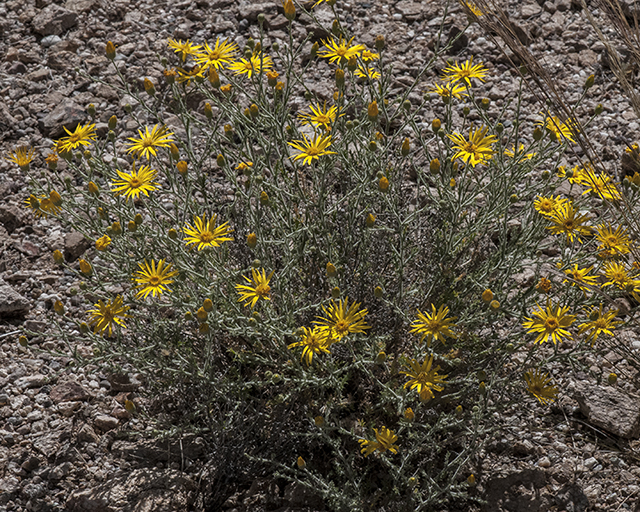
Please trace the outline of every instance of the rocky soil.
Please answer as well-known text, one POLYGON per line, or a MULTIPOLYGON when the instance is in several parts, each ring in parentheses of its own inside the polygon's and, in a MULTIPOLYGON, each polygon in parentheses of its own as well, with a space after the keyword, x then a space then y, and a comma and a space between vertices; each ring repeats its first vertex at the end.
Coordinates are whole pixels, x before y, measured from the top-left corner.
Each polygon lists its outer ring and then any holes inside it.
MULTIPOLYGON (((52 263, 51 251, 60 248, 71 263, 91 248, 77 233, 65 233, 53 219, 34 219, 22 203, 29 194, 27 178, 11 161, 0 161, 0 487, 0 510, 45 512, 62 510, 79 511, 278 510, 322 510, 322 503, 295 486, 268 479, 254 481, 233 489, 216 505, 208 500, 206 481, 215 469, 215 461, 207 461, 206 439, 190 435, 153 440, 146 436, 154 427, 153 419, 140 415, 132 417, 124 407, 125 399, 133 400, 141 411, 145 409, 144 388, 136 374, 124 380, 72 364, 71 349, 90 356, 92 347, 72 346, 34 336, 26 349, 18 343, 19 328, 45 332, 53 302, 64 296, 73 316, 87 310, 75 274, 62 271, 52 263), (56 357, 46 352, 59 350, 70 357, 56 357)), ((0 155, 23 145, 33 146, 38 154, 31 169, 46 169, 44 161, 53 140, 63 135, 63 129, 87 121, 86 104, 96 105, 98 132, 104 134, 109 116, 127 119, 122 108, 129 99, 119 97, 111 87, 91 80, 87 74, 111 82, 115 75, 103 53, 107 39, 118 45, 118 66, 133 83, 148 77, 159 85, 163 68, 157 56, 167 54, 166 38, 189 38, 199 43, 228 37, 243 46, 249 36, 258 37, 257 15, 266 14, 267 44, 285 40, 286 21, 277 3, 236 0, 55 0, 7 0, 0 3, 0 155)), ((640 511, 640 414, 639 379, 629 363, 613 352, 590 358, 591 375, 558 367, 553 378, 560 384, 562 397, 552 408, 539 407, 532 402, 496 420, 502 425, 501 434, 487 447, 478 479, 478 494, 487 500, 486 511, 640 511), (618 386, 599 385, 593 375, 606 377, 611 370, 621 375, 618 386)), ((626 141, 633 142, 640 124, 606 64, 605 53, 579 7, 569 0, 523 1, 507 6, 514 24, 521 28, 526 44, 542 61, 573 102, 580 95, 586 78, 594 72, 597 82, 585 101, 584 113, 602 102, 605 111, 590 128, 591 142, 612 173, 618 174, 626 141)), ((385 34, 394 62, 398 88, 411 83, 421 64, 431 56, 431 43, 442 21, 443 1, 348 1, 338 0, 338 10, 357 40, 372 47, 376 35, 385 34)), ((505 57, 476 24, 456 47, 458 57, 480 59, 492 70, 480 93, 491 99, 496 112, 516 89, 518 82, 505 57)), ((444 32, 454 34, 467 20, 459 7, 453 3, 444 32)), ((617 337, 639 358, 640 336, 629 328, 617 337)), ((541 107, 528 98, 523 108, 526 122, 534 122, 541 107)), ((314 31, 304 18, 296 22, 295 38, 303 38, 314 31)), ((322 97, 331 94, 321 79, 310 84, 322 97)), ((330 11, 326 5, 317 8, 320 18, 330 27, 330 11)), ((429 75, 417 91, 414 101, 432 84, 435 75, 429 75)), ((524 275, 518 281, 524 285, 533 275, 524 275)), ((123 135, 134 135, 134 122, 123 135)), ((425 114, 425 124, 434 116, 425 114)))

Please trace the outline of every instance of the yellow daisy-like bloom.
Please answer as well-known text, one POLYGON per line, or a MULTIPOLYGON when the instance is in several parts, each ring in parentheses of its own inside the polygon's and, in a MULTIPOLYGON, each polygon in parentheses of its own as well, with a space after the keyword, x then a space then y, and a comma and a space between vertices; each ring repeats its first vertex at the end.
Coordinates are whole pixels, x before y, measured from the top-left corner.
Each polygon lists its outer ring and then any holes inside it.
POLYGON ((238 170, 243 171, 252 167, 253 167, 253 162, 249 161, 245 162, 241 162, 237 165, 235 169, 238 170))
POLYGON ((106 330, 109 337, 112 335, 114 323, 124 328, 126 327, 123 319, 129 317, 127 313, 129 306, 124 306, 122 297, 119 295, 112 301, 107 299, 106 303, 100 300, 94 305, 96 309, 86 311, 91 317, 89 324, 94 329, 94 333, 104 335, 106 330))
POLYGON ((209 220, 206 219, 206 213, 200 218, 194 215, 194 221, 195 227, 188 224, 182 229, 186 237, 185 239, 187 247, 190 244, 198 244, 198 250, 208 247, 218 247, 224 242, 233 240, 233 238, 227 236, 233 231, 228 228, 228 221, 216 227, 217 214, 213 214, 209 220))
POLYGON ((190 82, 198 77, 204 77, 205 71, 203 67, 199 65, 195 65, 190 69, 177 68, 177 79, 176 79, 178 83, 184 83, 187 87, 192 83, 190 82))
POLYGON ((9 155, 6 159, 13 162, 18 165, 21 169, 28 166, 32 162, 35 155, 35 151, 32 147, 20 146, 13 152, 9 153, 9 155))
POLYGON ((360 56, 362 52, 366 50, 365 46, 361 44, 351 46, 353 39, 352 37, 348 42, 341 37, 337 40, 334 39, 322 42, 325 46, 318 52, 319 57, 328 58, 330 63, 346 64, 352 56, 360 56))
MULTIPOLYGON (((523 159, 528 160, 532 159, 536 154, 536 152, 528 153, 525 154, 524 151, 525 149, 524 144, 520 144, 517 155, 519 160, 523 159)), ((503 153, 506 156, 513 158, 516 156, 515 151, 515 145, 510 149, 505 149, 503 153)))
POLYGON ((269 56, 264 56, 261 54, 257 54, 252 56, 249 60, 243 58, 229 65, 229 70, 233 71, 237 75, 246 74, 250 79, 254 73, 259 74, 272 68, 273 62, 269 56))
POLYGON ((95 245, 96 250, 101 251, 105 251, 111 243, 111 238, 107 235, 106 234, 96 240, 95 245))
POLYGON ((569 241, 573 242, 574 238, 580 242, 580 235, 584 236, 588 236, 592 234, 592 227, 583 224, 590 219, 589 214, 581 214, 574 208, 572 203, 568 201, 566 203, 558 205, 554 213, 549 216, 549 220, 553 221, 553 225, 547 227, 552 233, 557 234, 565 233, 569 241))
POLYGON ((313 321, 319 330, 328 334, 330 344, 339 342, 350 333, 360 333, 364 334, 366 329, 371 328, 367 324, 365 318, 369 310, 365 309, 359 310, 360 303, 353 302, 349 307, 348 303, 348 296, 343 301, 341 298, 337 304, 332 300, 329 307, 321 306, 326 317, 317 316, 318 320, 313 321))
POLYGON ((391 430, 383 426, 379 433, 378 429, 373 429, 375 433, 376 441, 363 440, 359 440, 362 449, 361 450, 365 457, 377 450, 384 452, 388 450, 395 454, 398 452, 399 447, 395 444, 398 439, 397 435, 391 430))
POLYGON ((160 260, 157 264, 153 259, 150 266, 146 259, 143 263, 139 263, 140 270, 136 271, 133 276, 139 290, 137 293, 137 298, 145 298, 150 294, 154 297, 161 295, 165 290, 170 292, 166 285, 173 282, 173 278, 178 274, 178 270, 172 270, 172 263, 165 264, 165 259, 160 260))
POLYGON ((160 185, 152 180, 157 176, 157 170, 153 170, 148 166, 142 166, 136 171, 134 163, 131 173, 126 173, 118 170, 116 171, 120 179, 113 182, 112 184, 115 188, 111 190, 117 195, 125 195, 126 199, 132 198, 136 200, 142 192, 145 196, 149 196, 149 192, 157 189, 160 185))
POLYGON ((315 354, 326 353, 330 353, 329 349, 331 342, 328 332, 316 326, 312 329, 304 327, 302 328, 303 332, 300 336, 303 340, 288 345, 289 350, 296 347, 304 347, 301 358, 301 361, 306 360, 307 365, 311 365, 313 356, 315 354))
POLYGON ((408 371, 399 371, 411 379, 404 385, 404 388, 410 387, 411 390, 416 389, 422 401, 428 401, 434 397, 433 390, 437 391, 441 391, 445 388, 440 384, 445 384, 444 380, 448 375, 438 375, 438 371, 441 367, 432 368, 434 355, 425 358, 424 363, 420 364, 417 360, 412 359, 405 365, 408 371))
POLYGON ((497 141, 497 137, 493 135, 486 135, 488 128, 484 127, 476 130, 470 129, 468 142, 463 135, 455 132, 453 135, 447 134, 447 137, 454 142, 452 149, 456 149, 457 153, 452 157, 452 161, 460 157, 465 163, 469 162, 474 167, 478 164, 483 164, 489 161, 495 152, 491 146, 497 141))
POLYGON ((617 286, 620 290, 626 290, 631 287, 634 289, 640 286, 640 280, 636 279, 637 276, 629 273, 626 269, 624 264, 613 261, 607 261, 604 266, 604 275, 608 281, 602 284, 603 287, 613 285, 617 286))
POLYGON ((366 49, 362 51, 361 55, 362 61, 366 63, 371 62, 380 58, 379 54, 366 49))
POLYGON ((455 324, 456 317, 446 318, 449 312, 449 308, 441 305, 437 312, 434 304, 431 304, 432 309, 432 313, 423 313, 418 310, 417 319, 411 325, 410 333, 422 334, 421 343, 427 337, 427 346, 430 346, 432 340, 441 341, 444 345, 446 337, 455 338, 456 334, 451 329, 455 324))
POLYGON ((549 279, 545 277, 541 277, 539 281, 536 286, 536 290, 542 293, 546 293, 547 294, 551 292, 553 286, 551 281, 549 279))
POLYGON ((438 94, 446 102, 450 101, 451 97, 459 100, 468 95, 466 91, 466 87, 462 84, 449 83, 444 85, 441 85, 436 83, 433 88, 426 92, 438 94))
POLYGON ((302 153, 300 153, 291 157, 295 160, 303 159, 303 164, 311 165, 313 160, 317 160, 322 156, 337 153, 326 150, 331 144, 331 135, 324 136, 319 135, 311 141, 306 138, 306 135, 302 134, 304 140, 296 140, 287 143, 302 153))
POLYGON ((375 68, 369 67, 359 66, 354 72, 357 77, 361 78, 365 78, 371 80, 375 80, 380 79, 381 75, 375 68))
POLYGON ((459 0, 459 2, 462 6, 467 8, 472 14, 478 17, 482 16, 484 14, 480 8, 474 3, 470 1, 459 0))
POLYGON ((627 234, 627 230, 620 226, 619 226, 614 230, 611 225, 602 225, 597 228, 596 238, 599 243, 598 250, 599 251, 598 255, 603 258, 613 258, 630 253, 631 249, 632 241, 627 234))
POLYGON ((527 333, 539 333, 534 343, 541 343, 546 342, 550 337, 554 344, 562 340, 563 337, 572 338, 571 334, 567 329, 577 318, 573 315, 568 314, 570 307, 553 306, 550 301, 547 305, 546 310, 542 310, 538 304, 538 311, 533 311, 532 315, 537 318, 526 318, 527 321, 523 322, 523 326, 528 329, 527 333))
POLYGON ((575 135, 578 131, 578 126, 569 119, 565 124, 556 116, 548 116, 545 121, 538 121, 536 124, 540 126, 544 126, 545 128, 554 134, 559 141, 564 138, 575 144, 575 135))
MULTIPOLYGON (((579 166, 575 166, 570 172, 571 176, 567 178, 570 183, 575 184, 582 184, 585 173, 584 169, 579 166)), ((562 178, 567 176, 567 172, 564 166, 559 166, 557 170, 557 176, 562 178)))
POLYGON ((440 77, 442 81, 448 82, 453 84, 459 81, 462 81, 466 83, 468 87, 471 87, 471 79, 475 78, 483 82, 489 70, 481 63, 477 64, 473 64, 473 57, 472 57, 459 66, 458 63, 451 64, 443 70, 444 76, 440 77))
POLYGON ((611 182, 611 178, 605 173, 596 174, 589 165, 583 172, 581 176, 581 184, 587 187, 583 194, 593 193, 602 199, 611 200, 619 200, 621 196, 620 192, 614 183, 611 182))
POLYGON ((274 271, 272 271, 267 277, 264 268, 261 272, 252 268, 252 277, 251 279, 245 276, 243 276, 249 285, 236 284, 235 287, 240 296, 237 302, 242 302, 247 301, 246 306, 250 305, 253 308, 259 299, 270 300, 270 295, 271 289, 269 285, 269 282, 273 275, 274 271))
POLYGON ((613 335, 612 331, 617 326, 623 324, 623 322, 615 319, 615 318, 619 311, 617 310, 611 310, 607 312, 603 312, 603 305, 601 304, 599 308, 594 308, 591 310, 587 310, 589 320, 579 326, 579 334, 589 333, 585 341, 589 342, 593 345, 600 334, 613 335))
POLYGON ((37 197, 33 194, 24 201, 27 207, 32 209, 37 218, 46 218, 50 215, 58 215, 61 211, 60 205, 61 201, 59 194, 55 191, 51 191, 49 196, 43 195, 37 197))
POLYGON ((185 62, 188 55, 194 55, 202 48, 200 45, 196 45, 192 43, 188 40, 184 42, 182 40, 168 39, 168 46, 181 56, 181 60, 185 62))
POLYGON ((212 66, 216 69, 220 69, 231 63, 235 57, 238 47, 235 43, 225 40, 221 42, 218 38, 213 48, 206 42, 201 51, 197 52, 195 56, 197 63, 201 65, 204 70, 212 66))
POLYGON ((298 115, 299 118, 304 126, 310 124, 317 128, 322 127, 326 132, 331 130, 330 124, 336 122, 337 112, 337 107, 333 106, 328 109, 327 110, 326 101, 323 108, 319 103, 315 106, 312 104, 308 105, 312 113, 303 113, 298 115))
POLYGON ((572 286, 577 286, 582 291, 586 293, 589 289, 589 287, 597 286, 597 276, 589 275, 593 268, 593 265, 587 268, 579 269, 578 264, 574 264, 572 268, 563 271, 570 280, 567 279, 563 280, 563 285, 568 283, 572 286))
POLYGON ((145 157, 150 160, 150 156, 157 156, 156 148, 169 148, 174 141, 170 136, 174 134, 164 126, 160 126, 156 124, 149 132, 149 127, 145 127, 145 133, 138 129, 140 139, 128 138, 133 142, 128 144, 129 148, 126 153, 134 153, 136 158, 145 157))
POLYGON ((558 392, 558 388, 552 384, 552 380, 548 374, 542 374, 538 368, 535 372, 531 370, 525 373, 524 377, 527 384, 527 390, 543 405, 553 401, 557 398, 558 392))
POLYGON ((88 146, 96 139, 95 124, 87 124, 84 126, 78 125, 74 131, 75 132, 70 132, 65 126, 64 129, 69 136, 59 139, 56 143, 56 151, 59 153, 65 153, 82 146, 88 146))
POLYGON ((534 202, 534 207, 537 212, 546 217, 552 216, 557 210, 559 206, 565 204, 568 200, 557 195, 556 198, 552 195, 548 197, 538 196, 534 202))

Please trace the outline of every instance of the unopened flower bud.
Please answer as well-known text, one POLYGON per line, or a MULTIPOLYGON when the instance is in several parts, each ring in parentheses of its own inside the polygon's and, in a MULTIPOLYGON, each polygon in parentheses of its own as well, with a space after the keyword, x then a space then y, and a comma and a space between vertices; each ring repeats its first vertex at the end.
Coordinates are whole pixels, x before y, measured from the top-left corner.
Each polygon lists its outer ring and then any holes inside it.
POLYGON ((213 118, 213 114, 211 104, 207 102, 205 105, 204 109, 204 113, 207 119, 210 120, 213 118))
POLYGON ((175 240, 178 238, 178 234, 176 229, 172 228, 168 230, 168 235, 170 239, 175 240))
POLYGON ((534 130, 533 135, 534 140, 537 141, 541 140, 544 134, 540 127, 536 127, 534 130))
POLYGON ((218 74, 216 69, 212 66, 210 67, 209 68, 208 75, 208 79, 211 85, 215 88, 220 88, 220 79, 219 74, 218 74))
POLYGON ((99 189, 95 182, 91 181, 87 184, 88 193, 94 196, 97 197, 99 196, 99 189))
POLYGON ((340 35, 341 29, 340 31, 340 26, 339 22, 335 19, 334 19, 332 24, 331 31, 333 34, 337 36, 340 35))
POLYGON ((377 151, 378 147, 377 146, 377 142, 375 141, 370 141, 368 148, 369 150, 373 152, 377 151))
POLYGON ((375 361, 376 364, 383 364, 387 357, 386 353, 383 351, 382 351, 377 354, 375 361))
POLYGON ((591 88, 594 84, 595 80, 595 78, 593 74, 591 74, 587 79, 585 82, 584 87, 585 90, 587 90, 591 88))
POLYGON ((199 324, 198 329, 199 334, 205 334, 209 333, 210 329, 210 327, 208 323, 204 322, 199 324))
POLYGON ((93 104, 89 104, 86 109, 89 116, 93 117, 91 118, 95 117, 96 111, 95 105, 93 104))
POLYGON ((486 303, 490 303, 493 299, 494 296, 492 291, 488 288, 484 290, 482 294, 482 300, 486 303))
POLYGON ((435 175, 439 173, 441 168, 440 162, 438 158, 435 158, 431 160, 430 165, 430 172, 435 175))
POLYGON ((206 311, 204 307, 200 307, 198 310, 196 315, 199 321, 203 322, 207 320, 208 316, 208 312, 206 311))
POLYGON ((189 321, 193 320, 193 315, 190 311, 186 311, 184 315, 184 319, 187 321, 189 321))
POLYGON ((495 127, 495 129, 496 133, 501 134, 504 130, 504 125, 501 123, 497 123, 495 127))
POLYGON ((53 258, 55 263, 59 265, 63 264, 64 262, 64 257, 61 251, 60 250, 57 250, 53 251, 53 258))
POLYGON ((356 69, 358 64, 357 61, 357 57, 354 55, 349 58, 347 62, 347 69, 353 73, 356 69))
POLYGON ((379 113, 377 102, 377 101, 373 100, 369 105, 367 111, 369 120, 373 123, 377 122, 378 117, 379 113))
POLYGON ((250 109, 251 117, 255 118, 257 117, 259 113, 259 109, 257 105, 255 104, 251 104, 249 108, 250 109))
POLYGON ((484 381, 479 383, 479 391, 481 395, 485 395, 486 393, 486 385, 484 381))
POLYGON ((340 288, 336 286, 337 287, 332 288, 331 293, 331 297, 334 299, 338 299, 340 296, 340 288))
POLYGON ((404 412, 404 418, 408 421, 413 421, 415 417, 415 415, 414 411, 410 408, 406 408, 404 412))
POLYGON ((463 409, 462 405, 458 405, 455 410, 455 414, 458 419, 460 419, 463 415, 463 409))
POLYGON ((476 480, 474 475, 472 473, 467 479, 467 483, 472 487, 476 485, 476 480))
POLYGON ((88 276, 92 274, 92 265, 87 261, 83 259, 80 259, 79 262, 80 272, 85 275, 88 276))
POLYGON ((408 138, 405 138, 402 144, 401 149, 401 154, 404 158, 405 157, 409 154, 410 150, 410 142, 408 138))
POLYGON ((81 322, 78 327, 81 334, 87 334, 89 331, 90 330, 88 324, 84 322, 81 322))
POLYGON ((187 173, 188 166, 187 162, 183 161, 179 161, 176 165, 177 169, 179 173, 183 178, 186 177, 187 173))
POLYGON ((60 300, 56 300, 54 303, 54 311, 59 315, 64 315, 65 311, 64 305, 60 300))
POLYGON ((247 244, 249 248, 254 249, 256 247, 257 243, 257 237, 255 233, 249 233, 247 236, 247 244))
POLYGON ((317 41, 315 42, 314 42, 311 48, 310 54, 311 58, 315 58, 319 49, 319 45, 317 41))
POLYGON ((385 46, 385 39, 383 35, 377 35, 375 41, 375 46, 378 51, 384 50, 385 46))
POLYGON ((211 299, 208 298, 203 301, 203 307, 205 311, 209 312, 213 310, 213 303, 211 299))
POLYGON ((380 286, 376 286, 374 289, 374 296, 377 298, 381 298, 384 294, 383 288, 380 286))
POLYGON ((132 220, 127 223, 127 227, 129 232, 133 232, 137 231, 137 227, 139 226, 135 223, 136 222, 132 220))
POLYGON ((618 379, 617 374, 613 373, 610 373, 608 377, 608 383, 613 386, 614 385, 616 384, 618 379))
POLYGON ((374 226, 376 219, 376 217, 371 213, 369 213, 366 217, 365 222, 366 226, 370 228, 374 226))
POLYGON ((114 44, 110 41, 109 40, 106 44, 105 50, 106 56, 109 60, 114 60, 116 55, 116 50, 114 44))
POLYGON ((285 16, 290 22, 294 20, 296 15, 296 10, 292 0, 285 0, 284 5, 284 14, 285 16))
POLYGON ((26 336, 22 335, 18 337, 19 344, 23 347, 27 347, 28 345, 28 340, 26 336))
POLYGON ((390 185, 389 181, 387 177, 383 176, 379 181, 378 183, 378 187, 380 191, 384 192, 388 191, 390 185))
POLYGON ((326 270, 327 276, 331 278, 336 276, 337 274, 337 270, 334 264, 330 262, 329 261, 326 265, 326 270))
MULTIPOLYGON (((302 457, 300 455, 297 460, 297 465, 299 469, 303 469, 306 467, 306 463, 302 457)), ((292 0, 288 0, 290 1, 292 0)))
POLYGON ((176 144, 172 143, 171 143, 169 147, 171 157, 175 160, 178 160, 179 158, 179 150, 176 144))
POLYGON ((260 203, 264 206, 270 205, 269 204, 269 197, 266 191, 262 191, 260 195, 260 203))
POLYGON ((496 300, 492 300, 489 305, 492 310, 497 311, 500 307, 500 302, 496 300))
POLYGON ((432 121, 432 130, 436 133, 440 130, 441 126, 441 122, 440 119, 437 118, 432 121))
POLYGON ((323 417, 319 415, 314 418, 314 422, 317 427, 321 427, 324 425, 325 421, 323 417))
POLYGON ((145 78, 144 81, 144 88, 146 92, 149 96, 154 96, 156 93, 155 87, 153 83, 147 78, 145 78))
POLYGON ((518 202, 519 198, 520 197, 516 194, 512 194, 510 197, 510 202, 513 204, 517 202, 518 202))
POLYGON ((599 105, 598 103, 594 109, 594 114, 597 115, 601 114, 603 111, 603 106, 600 102, 599 105))
POLYGON ((488 109, 490 105, 490 100, 487 98, 483 98, 480 103, 480 107, 484 110, 488 110, 488 109))
POLYGON ((219 167, 223 167, 225 163, 225 159, 223 155, 222 154, 218 154, 216 158, 216 162, 219 167))
POLYGON ((338 68, 335 72, 335 78, 337 87, 340 88, 344 87, 345 83, 345 75, 343 70, 338 68))

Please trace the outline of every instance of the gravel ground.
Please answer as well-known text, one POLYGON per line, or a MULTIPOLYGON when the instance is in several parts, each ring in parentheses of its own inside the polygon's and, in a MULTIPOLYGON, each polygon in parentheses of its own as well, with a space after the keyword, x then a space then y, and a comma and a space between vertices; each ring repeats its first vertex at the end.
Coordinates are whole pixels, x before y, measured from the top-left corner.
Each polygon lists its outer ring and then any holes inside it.
MULTIPOLYGON (((157 441, 146 440, 143 434, 154 426, 142 417, 130 417, 123 403, 129 398, 144 410, 143 390, 135 375, 123 383, 93 367, 77 368, 72 361, 18 345, 19 327, 41 332, 47 328, 47 314, 56 298, 66 297, 72 315, 85 311, 75 274, 62 271, 52 263, 51 252, 59 248, 73 262, 89 248, 80 236, 65 233, 54 219, 34 219, 22 205, 29 192, 25 177, 12 162, 0 160, 0 467, 0 511, 52 511, 205 510, 207 501, 201 484, 208 474, 205 440, 193 436, 157 441)), ((267 46, 285 38, 286 20, 277 4, 226 0, 141 1, 117 0, 7 0, 0 3, 0 153, 4 155, 20 145, 34 146, 38 155, 32 169, 45 168, 44 157, 66 123, 72 128, 86 119, 85 105, 96 104, 99 132, 112 114, 123 120, 126 98, 118 98, 110 87, 88 80, 79 68, 110 83, 115 77, 103 53, 106 40, 118 45, 118 64, 132 82, 147 77, 160 84, 162 68, 157 56, 168 53, 166 39, 172 37, 202 42, 224 36, 242 44, 258 35, 257 14, 266 13, 267 46)), ((532 403, 495 419, 503 429, 483 454, 477 492, 487 500, 486 511, 640 511, 640 468, 637 463, 640 410, 636 372, 615 353, 590 358, 592 375, 558 368, 553 377, 562 389, 562 398, 550 409, 532 403), (622 377, 616 387, 598 384, 592 374, 608 375, 613 369, 622 377)), ((507 6, 513 23, 523 30, 529 47, 566 91, 568 102, 578 99, 587 76, 595 73, 596 85, 585 98, 584 113, 602 102, 605 111, 590 128, 591 142, 611 172, 618 174, 625 142, 638 136, 638 120, 606 64, 605 53, 579 7, 568 0, 522 1, 507 6)), ((357 40, 372 47, 377 34, 385 34, 394 62, 398 88, 412 82, 421 64, 433 54, 429 48, 442 19, 443 2, 346 2, 338 0, 338 10, 357 40)), ((499 49, 474 24, 457 50, 458 57, 483 60, 492 72, 478 94, 489 97, 496 112, 517 88, 517 78, 499 49)), ((230 495, 222 508, 240 511, 322 509, 292 484, 281 490, 272 480, 258 480, 230 495)), ((454 33, 467 19, 454 3, 444 33, 454 33)), ((68 351, 66 345, 42 338, 30 339, 33 348, 68 351)), ((618 338, 636 352, 640 349, 640 336, 627 329, 618 338)), ((542 107, 525 98, 526 120, 533 122, 542 107)), ((312 28, 302 20, 296 22, 295 38, 304 38, 312 28)), ((321 5, 319 18, 330 25, 330 10, 321 5)), ((435 75, 426 76, 418 91, 425 91, 433 82, 435 75)), ((311 85, 326 97, 320 77, 311 85)), ((524 286, 533 275, 524 273, 517 282, 524 286)), ((91 355, 91 347, 77 346, 79 352, 91 355)), ((134 123, 122 135, 132 137, 134 123)), ((434 113, 426 113, 424 121, 429 124, 434 113)))

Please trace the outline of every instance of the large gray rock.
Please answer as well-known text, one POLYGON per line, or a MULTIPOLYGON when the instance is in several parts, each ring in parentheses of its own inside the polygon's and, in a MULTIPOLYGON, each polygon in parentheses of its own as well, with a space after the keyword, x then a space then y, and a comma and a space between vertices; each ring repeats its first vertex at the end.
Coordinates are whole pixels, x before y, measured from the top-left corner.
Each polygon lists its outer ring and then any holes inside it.
POLYGON ((36 15, 32 21, 33 32, 44 36, 51 35, 59 35, 76 25, 77 21, 77 13, 66 9, 53 3, 45 8, 36 15))
POLYGON ((628 439, 637 438, 640 434, 640 397, 610 386, 601 386, 577 382, 574 398, 578 401, 581 411, 587 418, 590 423, 618 436, 628 439))
POLYGON ((64 128, 72 131, 80 124, 84 123, 87 117, 85 110, 70 99, 66 99, 59 104, 39 122, 38 127, 43 134, 51 138, 58 138, 66 135, 64 128))
POLYGON ((64 382, 53 387, 50 392, 50 399, 57 404, 62 402, 79 401, 87 400, 90 396, 88 392, 79 384, 75 382, 64 382))
POLYGON ((127 476, 111 479, 107 482, 95 488, 83 491, 74 492, 66 504, 66 510, 70 512, 170 512, 189 510, 192 502, 191 493, 196 487, 195 483, 185 474, 176 470, 165 470, 139 469, 133 471, 127 476))
POLYGON ((28 300, 17 292, 8 284, 4 280, 0 278, 0 316, 11 316, 24 314, 28 309, 30 304, 28 300))
POLYGON ((0 224, 2 224, 8 233, 12 233, 16 229, 24 224, 24 215, 22 210, 18 206, 14 205, 2 205, 0 208, 0 224))
POLYGON ((69 262, 74 261, 80 257, 90 246, 89 242, 80 232, 71 232, 65 235, 64 252, 65 259, 69 262))

